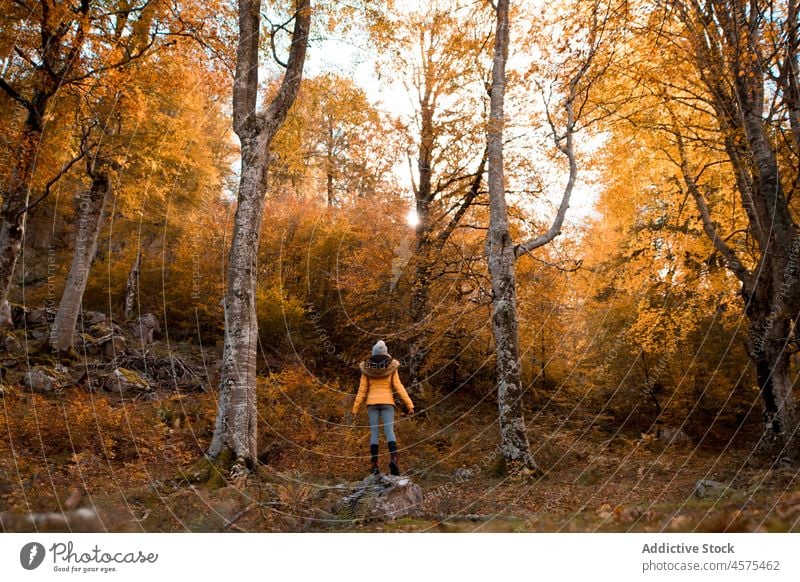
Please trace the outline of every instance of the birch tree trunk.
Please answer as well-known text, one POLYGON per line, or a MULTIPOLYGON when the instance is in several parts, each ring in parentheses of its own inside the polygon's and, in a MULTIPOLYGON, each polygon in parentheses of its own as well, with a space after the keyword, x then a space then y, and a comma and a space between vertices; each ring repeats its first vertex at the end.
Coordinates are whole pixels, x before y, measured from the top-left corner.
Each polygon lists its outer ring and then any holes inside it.
POLYGON ((488 161, 488 185, 490 201, 490 217, 486 251, 493 292, 492 309, 492 324, 495 342, 497 377, 497 388, 501 441, 500 448, 502 456, 508 467, 520 466, 539 472, 532 457, 526 431, 522 398, 525 392, 522 386, 519 347, 515 275, 515 249, 510 233, 505 195, 503 149, 504 101, 506 82, 505 68, 507 59, 509 39, 509 0, 497 0, 497 23, 493 63, 489 122, 487 139, 488 161))
POLYGON ((137 299, 139 294, 139 287, 141 267, 141 240, 139 240, 137 248, 136 255, 127 279, 123 301, 123 309, 125 320, 132 320, 136 312, 137 299))
POLYGON ((50 339, 53 348, 61 352, 71 352, 74 348, 76 326, 91 266, 97 250, 97 240, 104 220, 110 189, 108 174, 103 171, 93 171, 91 189, 81 196, 77 220, 77 228, 74 254, 65 286, 51 332, 50 339))
POLYGON ((505 71, 509 42, 509 0, 498 0, 496 7, 497 18, 490 98, 490 116, 487 135, 488 183, 490 203, 489 230, 486 243, 486 255, 492 283, 492 323, 495 342, 499 415, 501 438, 501 453, 507 466, 523 466, 537 474, 541 473, 531 454, 526 432, 522 399, 526 391, 522 385, 519 345, 515 269, 516 260, 526 254, 550 243, 560 234, 577 178, 577 165, 573 142, 576 124, 575 103, 581 98, 586 100, 589 83, 584 87, 581 83, 588 74, 600 41, 595 32, 599 23, 593 22, 588 39, 586 55, 575 66, 574 73, 564 85, 564 105, 566 116, 564 132, 560 134, 548 109, 548 118, 556 147, 568 160, 568 177, 556 215, 547 231, 520 244, 514 244, 510 233, 505 191, 503 152, 504 106, 506 83, 505 71))
POLYGON ((277 94, 263 113, 257 113, 259 54, 260 0, 239 0, 239 35, 233 94, 233 126, 241 141, 242 164, 233 237, 229 254, 226 295, 224 299, 225 333, 218 413, 208 457, 220 464, 235 464, 234 469, 240 471, 254 468, 257 452, 256 370, 258 335, 255 299, 258 249, 270 143, 283 122, 298 92, 304 64, 311 19, 311 0, 296 0, 293 35, 286 71, 277 94))

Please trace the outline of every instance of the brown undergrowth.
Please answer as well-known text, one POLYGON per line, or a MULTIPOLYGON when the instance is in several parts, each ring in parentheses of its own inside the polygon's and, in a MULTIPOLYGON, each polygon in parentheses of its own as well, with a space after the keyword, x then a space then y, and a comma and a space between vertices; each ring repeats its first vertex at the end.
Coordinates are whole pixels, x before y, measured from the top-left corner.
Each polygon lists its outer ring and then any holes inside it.
MULTIPOLYGON (((97 508, 107 529, 118 531, 765 531, 800 531, 800 487, 796 467, 768 468, 749 448, 713 449, 690 442, 670 445, 652 437, 625 433, 584 409, 529 410, 529 439, 545 476, 498 471, 496 409, 493 403, 455 402, 454 397, 414 418, 398 415, 396 423, 402 469, 424 488, 423 517, 376 523, 356 523, 338 519, 327 510, 340 491, 336 486, 364 478, 370 461, 365 413, 352 420, 345 416, 353 391, 334 382, 311 379, 301 370, 289 370, 259 379, 260 444, 259 471, 233 483, 223 474, 213 483, 179 479, 197 465, 211 438, 216 407, 214 392, 159 393, 132 400, 73 387, 49 396, 28 393, 18 386, 6 390, 0 402, 0 510, 20 513, 59 510, 75 488, 85 491, 81 504, 97 508), (727 486, 720 494, 698 498, 694 491, 698 480, 713 480, 727 486)), ((388 454, 382 440, 381 470, 388 471, 388 454)))

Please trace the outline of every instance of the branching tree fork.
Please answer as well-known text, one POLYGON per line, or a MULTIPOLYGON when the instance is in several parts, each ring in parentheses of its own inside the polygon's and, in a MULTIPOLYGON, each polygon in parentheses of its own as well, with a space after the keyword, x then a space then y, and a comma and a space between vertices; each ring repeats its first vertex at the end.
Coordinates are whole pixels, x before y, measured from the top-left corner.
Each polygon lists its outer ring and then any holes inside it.
POLYGON ((588 44, 588 56, 568 82, 564 102, 566 121, 563 133, 559 134, 552 118, 551 125, 557 148, 569 161, 568 177, 557 213, 549 229, 544 233, 519 244, 514 244, 510 231, 504 176, 503 142, 504 106, 506 87, 506 67, 509 43, 509 0, 498 0, 495 5, 497 18, 490 99, 490 119, 487 138, 488 160, 488 183, 490 202, 489 230, 486 242, 486 253, 492 284, 492 322, 496 354, 497 384, 502 457, 508 468, 522 467, 536 473, 541 472, 531 454, 525 424, 522 398, 525 393, 522 383, 519 344, 515 264, 518 258, 551 242, 561 231, 577 176, 577 164, 574 149, 574 136, 576 128, 576 109, 585 98, 588 85, 585 80, 599 41, 599 36, 591 32, 588 44))
MULTIPOLYGON (((710 116, 717 126, 712 137, 699 139, 699 149, 722 145, 747 221, 747 236, 754 242, 751 259, 730 239, 737 233, 723 234, 706 190, 695 165, 685 120, 675 113, 679 99, 663 96, 671 115, 671 127, 666 131, 674 137, 678 155, 674 161, 698 209, 704 232, 741 284, 740 291, 749 325, 746 349, 754 365, 764 407, 765 443, 776 456, 798 456, 797 415, 790 356, 797 341, 796 329, 800 315, 800 238, 791 203, 792 195, 798 191, 798 165, 800 158, 800 97, 798 77, 798 3, 794 0, 782 2, 694 0, 664 3, 663 19, 682 24, 678 33, 689 41, 688 60, 707 94, 699 97, 703 114, 710 116)), ((668 27, 663 27, 663 38, 670 42, 668 27)))
POLYGON ((257 112, 259 82, 258 78, 261 18, 260 0, 240 0, 238 16, 239 28, 233 95, 233 127, 241 142, 241 170, 233 235, 228 261, 227 288, 224 300, 225 332, 218 413, 208 456, 221 466, 234 464, 234 471, 242 472, 254 466, 257 454, 256 365, 258 338, 256 311, 256 295, 257 255, 262 219, 270 145, 295 99, 299 90, 309 37, 312 9, 310 0, 296 0, 291 45, 282 81, 275 96, 263 112, 257 112))

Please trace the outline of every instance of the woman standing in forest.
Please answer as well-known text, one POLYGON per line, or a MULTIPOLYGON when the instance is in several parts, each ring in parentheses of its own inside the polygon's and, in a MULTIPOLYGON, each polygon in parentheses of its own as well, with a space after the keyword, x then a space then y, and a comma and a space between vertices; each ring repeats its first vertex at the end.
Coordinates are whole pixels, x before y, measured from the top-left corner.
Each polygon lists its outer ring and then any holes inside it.
POLYGON ((393 429, 395 404, 394 392, 398 393, 410 415, 414 415, 414 405, 400 380, 398 372, 399 362, 389 355, 385 342, 381 340, 374 345, 371 357, 365 362, 360 363, 361 376, 359 388, 352 410, 353 416, 357 415, 366 399, 371 433, 370 437, 371 473, 376 475, 380 472, 378 466, 379 434, 381 425, 383 426, 390 454, 390 474, 399 475, 396 440, 393 429))

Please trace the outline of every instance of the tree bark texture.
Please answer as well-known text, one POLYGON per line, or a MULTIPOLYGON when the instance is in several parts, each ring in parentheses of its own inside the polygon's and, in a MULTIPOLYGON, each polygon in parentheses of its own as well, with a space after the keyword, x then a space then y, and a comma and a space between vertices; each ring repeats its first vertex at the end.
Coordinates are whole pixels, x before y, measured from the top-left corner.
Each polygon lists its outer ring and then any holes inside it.
POLYGON ((80 197, 77 219, 77 228, 74 253, 66 283, 50 335, 51 344, 54 349, 63 352, 71 352, 74 348, 76 327, 91 266, 97 250, 97 239, 103 223, 110 191, 110 187, 108 174, 101 170, 94 170, 92 176, 92 183, 90 189, 80 197))
POLYGON ((129 320, 133 319, 136 313, 136 309, 139 295, 139 287, 141 268, 142 251, 141 250, 141 240, 139 240, 135 258, 127 279, 123 301, 123 310, 125 319, 129 320))
POLYGON ((0 329, 9 329, 13 326, 9 298, 15 267, 21 250, 24 235, 26 214, 25 209, 28 199, 28 193, 33 175, 35 157, 42 135, 41 125, 33 114, 29 114, 25 123, 16 157, 15 164, 8 181, 8 185, 2 194, 3 200, 0 213, 0 329))
POLYGON ((492 309, 492 324, 495 342, 497 375, 497 390, 501 439, 501 453, 507 464, 521 466, 533 470, 537 469, 531 454, 526 431, 522 399, 525 393, 522 383, 519 350, 515 270, 515 248, 510 234, 505 194, 503 156, 504 101, 506 82, 505 68, 507 59, 509 38, 509 0, 497 0, 497 23, 492 74, 490 117, 487 140, 488 160, 488 185, 490 201, 490 218, 486 251, 493 292, 492 309))
POLYGON ((800 261, 800 240, 786 195, 788 186, 796 183, 799 168, 782 173, 778 161, 774 128, 781 125, 789 128, 783 138, 796 152, 800 151, 800 134, 797 123, 797 3, 788 2, 788 18, 769 24, 783 29, 786 39, 776 50, 767 44, 763 28, 769 21, 766 4, 713 1, 704 5, 682 2, 676 7, 692 44, 696 70, 707 89, 743 207, 748 219, 748 231, 756 245, 757 264, 749 270, 718 231, 702 188, 697 182, 696 172, 689 164, 682 137, 677 135, 684 180, 697 205, 705 232, 741 284, 740 292, 749 324, 746 349, 754 365, 764 411, 764 443, 772 455, 800 457, 796 403, 793 392, 794 376, 790 368, 790 345, 797 341, 796 326, 800 317, 800 282, 797 274, 800 261), (775 117, 775 110, 765 111, 765 90, 772 85, 767 68, 771 61, 782 72, 772 90, 777 90, 785 106, 785 123, 775 117))
POLYGON ((226 295, 224 299, 225 333, 217 419, 208 455, 213 460, 224 454, 240 466, 253 467, 257 456, 256 370, 258 337, 255 300, 256 294, 257 256, 264 198, 266 190, 266 177, 270 143, 283 122, 298 93, 305 58, 311 19, 311 0, 297 0, 292 41, 286 71, 277 94, 263 113, 257 113, 260 12, 260 0, 239 0, 239 35, 233 97, 233 115, 234 129, 241 141, 242 163, 233 236, 228 258, 226 295))

